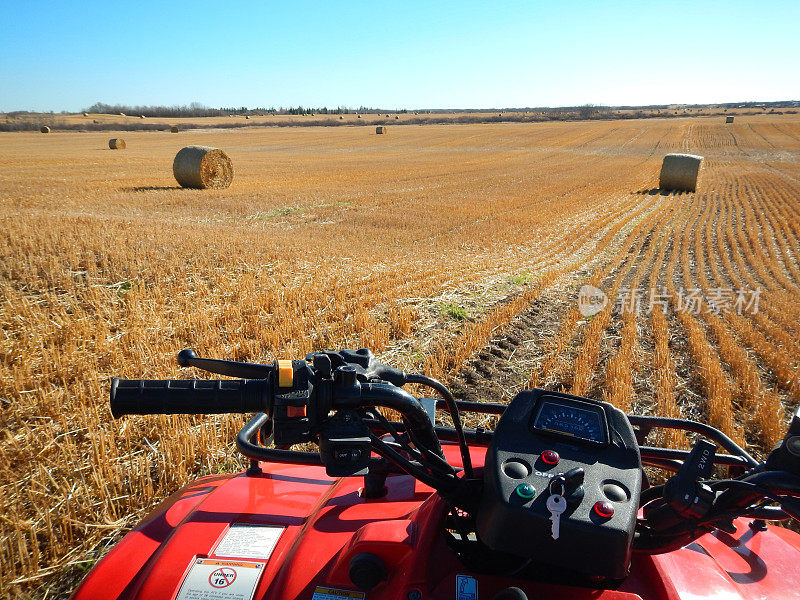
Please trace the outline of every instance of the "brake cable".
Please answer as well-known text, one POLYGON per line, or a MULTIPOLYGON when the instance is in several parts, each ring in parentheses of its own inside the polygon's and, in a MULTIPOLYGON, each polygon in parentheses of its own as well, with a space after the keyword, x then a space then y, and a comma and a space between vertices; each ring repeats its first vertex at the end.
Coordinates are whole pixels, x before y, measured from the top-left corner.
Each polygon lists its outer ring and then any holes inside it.
POLYGON ((391 461, 408 474, 421 481, 421 482, 438 491, 447 493, 452 490, 443 490, 443 482, 448 486, 455 484, 455 478, 446 477, 446 482, 442 481, 443 478, 428 473, 419 466, 408 460, 371 432, 370 431, 369 435, 373 448, 377 454, 391 461))
POLYGON ((409 454, 417 459, 421 465, 427 468, 431 471, 446 476, 455 475, 456 471, 452 466, 418 442, 414 440, 416 447, 412 448, 408 442, 405 435, 399 433, 396 429, 376 407, 369 410, 380 422, 398 444, 409 454), (435 464, 425 464, 425 459, 435 464))
POLYGON ((452 394, 442 383, 437 380, 427 376, 418 374, 409 374, 405 376, 407 383, 419 384, 427 386, 438 392, 444 399, 447 405, 457 436, 466 478, 473 478, 473 470, 468 446, 455 399, 452 394))

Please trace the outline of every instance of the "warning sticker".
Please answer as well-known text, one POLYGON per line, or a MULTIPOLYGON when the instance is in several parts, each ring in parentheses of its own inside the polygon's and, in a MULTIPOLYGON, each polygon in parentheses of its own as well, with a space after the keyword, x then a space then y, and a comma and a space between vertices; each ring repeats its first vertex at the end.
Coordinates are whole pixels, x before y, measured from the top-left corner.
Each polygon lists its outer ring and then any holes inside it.
POLYGON ((347 590, 342 590, 317 586, 311 600, 363 600, 365 596, 364 592, 359 592, 347 590))
POLYGON ((220 543, 214 551, 215 556, 243 558, 250 558, 268 560, 277 542, 285 528, 277 526, 243 525, 233 524, 228 530, 220 543))
POLYGON ((478 600, 478 586, 477 581, 474 577, 466 575, 456 575, 456 596, 457 600, 478 600))
POLYGON ((259 579, 264 568, 264 563, 210 559, 199 558, 195 560, 183 582, 175 600, 252 600, 259 579))

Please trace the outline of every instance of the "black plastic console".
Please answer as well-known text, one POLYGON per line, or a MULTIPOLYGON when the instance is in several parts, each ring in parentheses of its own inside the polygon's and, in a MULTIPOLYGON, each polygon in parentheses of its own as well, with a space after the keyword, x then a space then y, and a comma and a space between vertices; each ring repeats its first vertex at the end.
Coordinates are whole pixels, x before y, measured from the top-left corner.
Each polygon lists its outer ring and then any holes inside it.
POLYGON ((546 390, 535 389, 521 392, 512 401, 500 420, 487 453, 484 475, 484 492, 477 518, 478 536, 489 548, 596 577, 622 580, 628 573, 641 481, 641 461, 633 430, 625 414, 610 404, 546 390), (558 538, 553 539, 551 515, 545 504, 553 492, 563 495, 567 502, 566 511, 560 516, 558 538))

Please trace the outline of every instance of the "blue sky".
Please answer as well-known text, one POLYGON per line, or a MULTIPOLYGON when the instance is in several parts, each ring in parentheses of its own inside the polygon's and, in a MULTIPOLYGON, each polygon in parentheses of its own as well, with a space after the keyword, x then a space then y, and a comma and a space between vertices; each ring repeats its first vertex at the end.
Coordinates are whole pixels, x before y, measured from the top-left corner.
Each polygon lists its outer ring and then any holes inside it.
POLYGON ((370 106, 388 108, 506 107, 605 104, 697 103, 751 100, 800 99, 800 1, 624 2, 551 0, 547 2, 328 2, 136 2, 45 2, 4 0, 0 6, 0 110, 79 110, 99 101, 111 104, 187 104, 194 101, 211 106, 370 106))

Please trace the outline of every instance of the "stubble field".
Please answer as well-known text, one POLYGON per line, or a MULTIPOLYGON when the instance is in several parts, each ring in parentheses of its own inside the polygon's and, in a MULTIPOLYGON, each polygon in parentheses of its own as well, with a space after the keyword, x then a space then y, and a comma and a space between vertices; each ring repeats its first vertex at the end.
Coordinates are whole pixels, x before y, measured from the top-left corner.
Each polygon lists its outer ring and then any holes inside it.
POLYGON ((301 356, 313 349, 368 346, 397 366, 443 378, 465 399, 508 400, 522 387, 545 386, 608 400, 629 411, 695 418, 711 423, 759 453, 779 438, 789 410, 800 404, 800 119, 795 115, 739 116, 728 126, 720 116, 594 122, 397 126, 381 137, 366 127, 293 127, 167 132, 0 134, 0 390, 2 429, 0 440, 0 596, 54 597, 68 589, 114 540, 159 500, 196 475, 241 465, 232 445, 242 417, 154 417, 112 420, 106 399, 111 376, 155 378, 203 376, 178 369, 173 356, 185 346, 211 357, 261 361, 301 356), (170 169, 176 151, 189 143, 220 147, 231 156, 236 173, 231 189, 198 191, 178 189, 170 169), (667 194, 655 189, 664 153, 686 151, 706 156, 697 193, 667 194), (578 289, 595 285, 610 299, 605 309, 588 318, 578 310, 578 289), (125 137, 127 150, 108 151, 109 137, 125 137))

